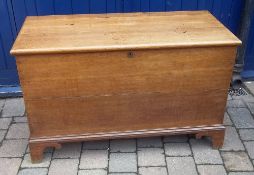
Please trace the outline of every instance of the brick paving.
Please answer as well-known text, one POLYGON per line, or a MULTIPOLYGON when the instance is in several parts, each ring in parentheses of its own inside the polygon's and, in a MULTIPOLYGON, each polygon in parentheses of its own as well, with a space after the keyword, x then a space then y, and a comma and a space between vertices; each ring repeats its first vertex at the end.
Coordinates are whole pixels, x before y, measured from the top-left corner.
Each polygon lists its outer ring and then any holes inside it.
POLYGON ((144 138, 138 139, 109 140, 78 143, 65 143, 61 150, 46 149, 42 163, 36 164, 31 163, 28 145, 28 138, 29 132, 23 99, 22 98, 0 99, 0 175, 85 175, 182 175, 254 175, 254 170, 253 166, 254 160, 254 97, 250 94, 243 96, 228 96, 228 101, 224 117, 224 123, 226 127, 226 133, 224 147, 218 150, 211 148, 211 143, 209 138, 205 138, 198 140, 194 139, 193 136, 175 136, 144 138))

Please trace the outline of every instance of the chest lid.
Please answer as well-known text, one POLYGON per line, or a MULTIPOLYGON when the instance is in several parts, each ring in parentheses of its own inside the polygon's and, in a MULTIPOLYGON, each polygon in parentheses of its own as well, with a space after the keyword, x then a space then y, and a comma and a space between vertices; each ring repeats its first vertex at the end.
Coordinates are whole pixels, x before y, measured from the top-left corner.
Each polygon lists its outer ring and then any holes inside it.
POLYGON ((163 12, 141 13, 104 14, 89 15, 65 15, 39 16, 27 17, 11 51, 12 55, 31 54, 68 53, 75 52, 87 52, 102 51, 144 49, 171 48, 217 46, 238 45, 242 42, 225 27, 213 16, 207 11, 183 11, 181 12, 163 12))

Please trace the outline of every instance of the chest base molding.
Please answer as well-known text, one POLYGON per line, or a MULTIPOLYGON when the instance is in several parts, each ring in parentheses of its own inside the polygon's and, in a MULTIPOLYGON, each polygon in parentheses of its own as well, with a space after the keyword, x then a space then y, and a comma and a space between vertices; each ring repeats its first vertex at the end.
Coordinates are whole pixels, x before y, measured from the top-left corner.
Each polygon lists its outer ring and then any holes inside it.
POLYGON ((46 148, 51 147, 58 149, 60 149, 62 143, 73 142, 90 141, 107 139, 132 138, 159 136, 190 134, 192 134, 198 139, 203 138, 201 137, 206 136, 211 137, 212 143, 213 148, 217 148, 222 147, 225 133, 225 127, 222 125, 213 125, 209 126, 188 127, 176 128, 163 128, 147 130, 126 131, 122 132, 108 132, 94 133, 90 133, 79 135, 70 135, 51 137, 29 138, 29 145, 31 154, 31 158, 33 163, 40 163, 43 158, 43 153, 46 148))

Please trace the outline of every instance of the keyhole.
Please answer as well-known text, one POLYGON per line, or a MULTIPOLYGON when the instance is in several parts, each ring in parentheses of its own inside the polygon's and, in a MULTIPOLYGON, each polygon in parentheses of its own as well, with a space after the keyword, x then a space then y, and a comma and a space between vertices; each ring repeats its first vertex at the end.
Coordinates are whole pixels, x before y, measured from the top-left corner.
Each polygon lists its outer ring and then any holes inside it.
POLYGON ((134 53, 131 51, 130 50, 127 54, 128 59, 129 58, 133 58, 134 57, 134 53))

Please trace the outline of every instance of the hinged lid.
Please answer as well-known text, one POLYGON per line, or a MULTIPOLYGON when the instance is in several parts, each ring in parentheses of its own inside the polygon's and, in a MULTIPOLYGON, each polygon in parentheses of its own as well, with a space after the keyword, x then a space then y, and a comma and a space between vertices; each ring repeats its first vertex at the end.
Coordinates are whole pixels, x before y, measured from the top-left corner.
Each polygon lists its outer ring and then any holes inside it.
POLYGON ((116 50, 145 49, 163 48, 212 46, 216 45, 220 46, 225 45, 238 45, 242 42, 217 20, 207 11, 185 11, 181 12, 170 12, 136 13, 110 14, 84 15, 63 15, 51 16, 27 17, 21 30, 11 51, 12 55, 31 54, 63 53, 80 52, 107 51, 116 50))

